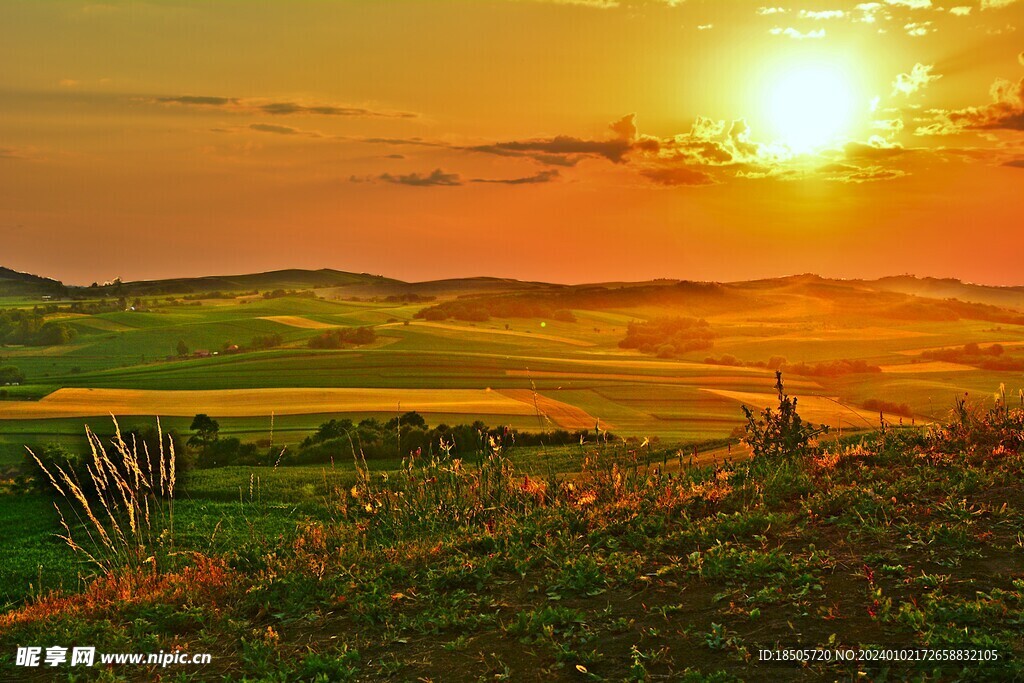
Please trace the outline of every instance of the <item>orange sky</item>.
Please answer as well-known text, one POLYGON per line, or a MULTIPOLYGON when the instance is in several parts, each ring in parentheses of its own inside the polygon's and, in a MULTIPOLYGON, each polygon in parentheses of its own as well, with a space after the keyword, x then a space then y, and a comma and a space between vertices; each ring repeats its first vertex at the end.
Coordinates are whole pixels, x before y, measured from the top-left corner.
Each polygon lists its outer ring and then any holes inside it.
POLYGON ((849 278, 913 272, 995 284, 1024 284, 1024 0, 881 0, 877 2, 702 0, 503 0, 339 2, 11 2, 0 6, 0 264, 73 282, 244 272, 291 267, 329 267, 417 280, 478 274, 568 282, 666 277, 731 280, 806 272, 849 278))

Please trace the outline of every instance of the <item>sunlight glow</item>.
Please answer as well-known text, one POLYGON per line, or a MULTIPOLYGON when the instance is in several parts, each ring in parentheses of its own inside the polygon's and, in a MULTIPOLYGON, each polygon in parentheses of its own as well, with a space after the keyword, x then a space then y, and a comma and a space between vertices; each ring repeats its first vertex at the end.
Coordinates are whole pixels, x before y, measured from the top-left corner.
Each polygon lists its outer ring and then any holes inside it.
POLYGON ((817 150, 849 133, 857 108, 852 86, 845 72, 831 66, 814 64, 785 69, 775 81, 770 83, 767 95, 766 113, 780 143, 787 145, 794 153, 807 153, 817 150))

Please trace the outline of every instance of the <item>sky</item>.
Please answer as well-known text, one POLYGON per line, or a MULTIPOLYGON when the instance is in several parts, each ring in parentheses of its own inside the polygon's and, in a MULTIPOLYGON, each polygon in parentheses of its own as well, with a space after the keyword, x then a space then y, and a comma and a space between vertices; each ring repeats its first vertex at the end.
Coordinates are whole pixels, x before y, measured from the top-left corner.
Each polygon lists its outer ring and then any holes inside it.
POLYGON ((76 283, 251 272, 288 268, 332 268, 415 281, 484 275, 568 283, 665 278, 730 281, 812 272, 831 277, 866 278, 908 273, 999 285, 1024 284, 1024 0, 768 0, 461 0, 134 2, 4 1, 0 12, 0 265, 76 283))

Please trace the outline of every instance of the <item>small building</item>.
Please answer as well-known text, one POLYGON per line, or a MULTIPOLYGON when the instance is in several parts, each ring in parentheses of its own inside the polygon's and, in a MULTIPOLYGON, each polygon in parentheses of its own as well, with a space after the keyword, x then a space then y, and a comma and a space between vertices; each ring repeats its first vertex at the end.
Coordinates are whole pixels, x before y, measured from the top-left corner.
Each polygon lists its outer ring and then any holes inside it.
POLYGON ((208 358, 212 356, 212 353, 208 350, 196 350, 193 354, 194 357, 199 358, 208 358))

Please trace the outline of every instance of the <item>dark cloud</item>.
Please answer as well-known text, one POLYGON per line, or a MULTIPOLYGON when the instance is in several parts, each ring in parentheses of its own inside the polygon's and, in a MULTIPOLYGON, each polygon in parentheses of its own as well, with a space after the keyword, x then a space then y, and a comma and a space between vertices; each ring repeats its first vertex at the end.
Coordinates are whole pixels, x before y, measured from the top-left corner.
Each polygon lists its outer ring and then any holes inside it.
POLYGON ((378 144, 396 146, 420 146, 443 147, 450 147, 446 143, 425 140, 417 137, 407 138, 378 138, 361 138, 356 141, 372 144, 378 144))
POLYGON ((256 131, 261 132, 285 135, 295 135, 300 134, 303 132, 292 127, 267 124, 251 124, 249 128, 256 131))
POLYGON ((553 138, 502 142, 467 148, 472 151, 509 156, 521 156, 536 157, 537 154, 558 157, 576 157, 580 156, 601 157, 617 164, 624 163, 631 148, 631 142, 622 139, 600 140, 590 140, 562 135, 553 138))
POLYGON ((1008 167, 1024 169, 1024 158, 1020 158, 1022 159, 1017 159, 1005 162, 1003 165, 1008 167))
POLYGON ((849 183, 863 183, 894 179, 906 176, 905 172, 895 169, 887 169, 875 167, 835 178, 838 180, 849 183))
POLYGON ((238 102, 237 98, 213 96, 175 96, 173 97, 159 97, 156 101, 160 103, 218 107, 232 105, 238 102))
POLYGON ((409 112, 387 112, 358 107, 330 105, 305 105, 294 102, 283 101, 261 104, 257 106, 258 110, 268 114, 275 115, 307 114, 314 115, 352 117, 410 118, 417 118, 417 114, 409 112))
POLYGON ((967 130, 1007 130, 1024 131, 1024 77, 1016 83, 1010 81, 1000 80, 993 84, 991 90, 992 102, 986 105, 950 111, 933 110, 934 121, 917 129, 916 135, 945 135, 957 133, 967 130))
POLYGON ((557 170, 549 170, 547 171, 541 171, 534 175, 525 177, 506 179, 473 179, 472 182, 479 183, 489 183, 513 185, 535 184, 552 182, 558 179, 560 175, 557 170))
POLYGON ((0 159, 18 159, 22 158, 22 155, 18 153, 18 151, 12 148, 0 148, 0 159))
POLYGON ((846 158, 853 160, 874 160, 887 159, 901 156, 912 151, 897 143, 890 143, 876 136, 866 143, 858 142, 849 142, 844 149, 846 158))
POLYGON ((158 97, 153 100, 158 103, 187 106, 222 108, 240 112, 260 113, 277 116, 294 115, 313 115, 368 118, 416 118, 419 114, 402 111, 389 111, 334 104, 307 104, 291 101, 269 101, 256 99, 219 96, 201 96, 186 95, 158 97))
POLYGON ((438 168, 429 174, 412 173, 404 175, 395 175, 387 173, 378 176, 378 180, 391 183, 417 187, 446 186, 458 186, 463 184, 460 175, 456 173, 445 173, 442 169, 438 168))
POLYGON ((684 166, 663 168, 647 169, 640 171, 641 175, 658 184, 666 186, 701 186, 715 184, 715 180, 705 172, 684 166))

